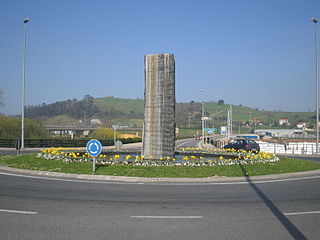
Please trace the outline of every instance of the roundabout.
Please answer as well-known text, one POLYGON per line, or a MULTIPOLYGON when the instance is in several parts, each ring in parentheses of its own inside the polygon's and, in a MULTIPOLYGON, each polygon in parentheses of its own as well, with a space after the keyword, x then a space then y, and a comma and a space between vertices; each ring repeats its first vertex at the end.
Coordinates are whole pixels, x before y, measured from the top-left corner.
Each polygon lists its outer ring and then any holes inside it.
POLYGON ((94 175, 88 179, 51 173, 9 169, 2 167, 0 177, 0 220, 2 228, 2 238, 7 239, 58 239, 93 239, 274 239, 317 239, 320 233, 318 227, 320 220, 320 175, 318 171, 310 172, 299 176, 293 175, 266 177, 219 178, 212 182, 150 182, 146 181, 126 182, 113 179, 99 179, 94 175))
MULTIPOLYGON (((320 234, 318 226, 320 222, 320 170, 281 174, 271 174, 259 176, 252 176, 249 167, 253 165, 221 166, 225 167, 236 167, 240 175, 236 177, 213 176, 192 178, 153 177, 98 175, 104 168, 98 168, 94 174, 88 170, 85 174, 79 174, 47 171, 34 153, 27 161, 17 161, 12 163, 25 165, 35 159, 35 165, 29 165, 30 169, 37 170, 20 169, 3 166, 0 167, 0 221, 3 239, 58 239, 84 239, 222 239, 316 239, 320 234)), ((80 164, 54 160, 45 160, 53 163, 69 166, 80 164)), ((79 163, 89 169, 91 163, 79 163)), ((59 169, 63 165, 54 165, 51 169, 59 169)), ((217 167, 207 167, 213 169, 217 167)))

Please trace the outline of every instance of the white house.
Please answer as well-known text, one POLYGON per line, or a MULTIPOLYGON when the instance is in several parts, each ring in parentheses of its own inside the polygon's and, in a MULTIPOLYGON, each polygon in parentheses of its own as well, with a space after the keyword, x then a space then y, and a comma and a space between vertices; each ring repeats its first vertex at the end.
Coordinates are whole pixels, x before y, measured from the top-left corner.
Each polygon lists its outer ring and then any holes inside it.
POLYGON ((306 128, 306 123, 304 122, 300 123, 298 123, 297 126, 298 129, 302 129, 305 130, 306 128))
POLYGON ((90 121, 91 125, 102 125, 103 123, 98 119, 91 119, 90 121))
POLYGON ((281 126, 286 125, 290 125, 288 119, 284 118, 280 118, 282 119, 279 119, 279 125, 281 126))

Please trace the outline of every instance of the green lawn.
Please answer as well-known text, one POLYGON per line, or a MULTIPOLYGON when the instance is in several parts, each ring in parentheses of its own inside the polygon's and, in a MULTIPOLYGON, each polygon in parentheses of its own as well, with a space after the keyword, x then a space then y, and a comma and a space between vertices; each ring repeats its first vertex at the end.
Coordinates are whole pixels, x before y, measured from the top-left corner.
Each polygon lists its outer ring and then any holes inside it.
MULTIPOLYGON (((240 166, 222 166, 212 167, 208 166, 204 167, 179 167, 175 166, 169 167, 143 167, 126 165, 128 166, 98 166, 95 174, 100 175, 131 176, 140 177, 149 177, 186 178, 198 178, 216 176, 225 176, 229 177, 242 176, 245 174, 251 176, 282 173, 287 173, 305 171, 320 169, 320 163, 287 158, 281 158, 281 161, 274 163, 259 164, 240 166)), ((36 154, 24 154, 26 155, 12 156, 0 156, 0 165, 15 168, 27 169, 44 171, 81 174, 92 174, 92 163, 67 163, 55 160, 48 160, 36 157, 36 154)))

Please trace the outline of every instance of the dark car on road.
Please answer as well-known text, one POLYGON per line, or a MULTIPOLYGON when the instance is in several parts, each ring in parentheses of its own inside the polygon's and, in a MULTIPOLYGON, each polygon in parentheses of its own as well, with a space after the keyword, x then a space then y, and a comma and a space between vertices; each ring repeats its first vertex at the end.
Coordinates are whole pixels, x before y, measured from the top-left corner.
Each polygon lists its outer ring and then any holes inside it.
POLYGON ((248 139, 236 139, 231 142, 231 143, 224 146, 224 149, 231 149, 240 150, 251 151, 257 153, 260 151, 260 147, 258 143, 256 141, 248 139))

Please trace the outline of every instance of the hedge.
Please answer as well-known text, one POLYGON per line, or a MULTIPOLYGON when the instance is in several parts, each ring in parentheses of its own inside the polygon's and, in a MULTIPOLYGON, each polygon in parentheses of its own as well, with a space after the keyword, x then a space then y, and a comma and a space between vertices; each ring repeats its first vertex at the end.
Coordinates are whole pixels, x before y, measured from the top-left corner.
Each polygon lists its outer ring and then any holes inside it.
MULTIPOLYGON (((90 140, 89 138, 85 139, 63 139, 50 138, 46 139, 25 139, 24 142, 24 147, 28 148, 41 147, 86 147, 87 142, 90 140)), ((20 139, 13 138, 11 139, 0 139, 0 147, 13 148, 15 147, 15 142, 20 139)), ((130 138, 128 139, 118 139, 116 140, 120 140, 123 144, 141 142, 141 138, 130 138)), ((114 140, 112 139, 102 139, 100 140, 99 140, 103 146, 110 146, 114 144, 114 140)))

